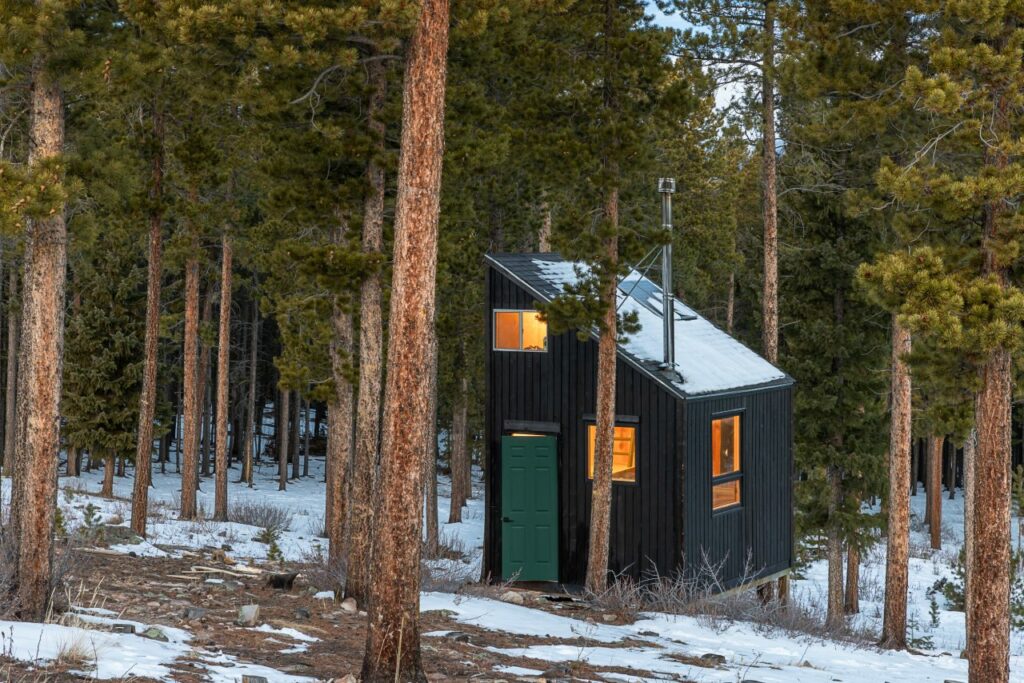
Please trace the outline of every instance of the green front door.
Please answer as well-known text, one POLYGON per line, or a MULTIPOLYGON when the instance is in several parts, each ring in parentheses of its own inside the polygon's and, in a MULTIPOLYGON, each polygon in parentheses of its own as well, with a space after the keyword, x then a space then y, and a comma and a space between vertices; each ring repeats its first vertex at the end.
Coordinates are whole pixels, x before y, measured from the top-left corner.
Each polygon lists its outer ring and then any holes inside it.
POLYGON ((502 539, 501 546, 503 578, 524 581, 558 581, 557 482, 556 438, 549 436, 502 436, 501 460, 502 539))

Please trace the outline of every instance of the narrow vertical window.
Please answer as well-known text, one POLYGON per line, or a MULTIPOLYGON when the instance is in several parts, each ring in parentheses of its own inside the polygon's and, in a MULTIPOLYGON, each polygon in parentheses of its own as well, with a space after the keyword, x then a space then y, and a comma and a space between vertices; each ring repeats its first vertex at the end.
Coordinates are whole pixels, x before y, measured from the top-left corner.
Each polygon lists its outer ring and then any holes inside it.
POLYGON ((741 502, 741 445, 740 432, 741 424, 739 414, 712 420, 712 508, 717 510, 737 505, 741 502))
POLYGON ((530 310, 494 311, 493 327, 494 341, 493 350, 546 352, 548 342, 546 322, 542 319, 539 312, 530 310))

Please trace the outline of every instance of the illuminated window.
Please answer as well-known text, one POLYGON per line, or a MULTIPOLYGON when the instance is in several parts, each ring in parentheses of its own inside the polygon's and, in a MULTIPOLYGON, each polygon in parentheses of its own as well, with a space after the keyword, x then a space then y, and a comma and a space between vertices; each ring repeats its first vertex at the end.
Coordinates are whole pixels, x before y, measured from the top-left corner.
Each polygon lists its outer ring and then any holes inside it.
POLYGON ((712 508, 716 510, 740 504, 741 495, 741 478, 740 415, 734 415, 725 418, 713 419, 712 425, 712 508))
POLYGON ((529 351, 536 351, 543 352, 547 351, 547 324, 541 318, 537 311, 524 310, 520 311, 494 311, 494 350, 529 351))
MULTIPOLYGON (((614 430, 613 447, 613 481, 630 482, 636 482, 636 428, 615 426, 614 430)), ((593 479, 596 444, 596 427, 593 423, 588 428, 588 478, 593 479)))

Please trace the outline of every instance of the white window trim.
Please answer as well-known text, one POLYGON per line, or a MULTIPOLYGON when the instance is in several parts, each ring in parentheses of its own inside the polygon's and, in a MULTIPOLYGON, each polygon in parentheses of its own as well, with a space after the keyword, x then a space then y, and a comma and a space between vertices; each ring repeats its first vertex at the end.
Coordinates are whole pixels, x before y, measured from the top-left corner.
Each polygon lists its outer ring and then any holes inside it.
POLYGON ((497 308, 492 310, 492 351, 520 353, 547 353, 549 344, 549 335, 545 334, 545 348, 541 349, 527 349, 523 348, 523 313, 537 313, 536 309, 499 309, 497 308), (500 348, 496 346, 496 321, 498 313, 518 313, 518 344, 519 348, 512 349, 508 348, 500 348))

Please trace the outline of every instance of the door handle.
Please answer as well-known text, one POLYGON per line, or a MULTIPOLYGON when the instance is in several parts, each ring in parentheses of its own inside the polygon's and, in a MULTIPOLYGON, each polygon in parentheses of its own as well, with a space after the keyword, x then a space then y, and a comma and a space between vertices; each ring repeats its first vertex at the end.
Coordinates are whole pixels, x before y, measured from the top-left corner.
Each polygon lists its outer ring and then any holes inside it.
POLYGON ((507 517, 502 517, 502 520, 500 520, 504 523, 510 523, 514 521, 511 518, 507 517))

